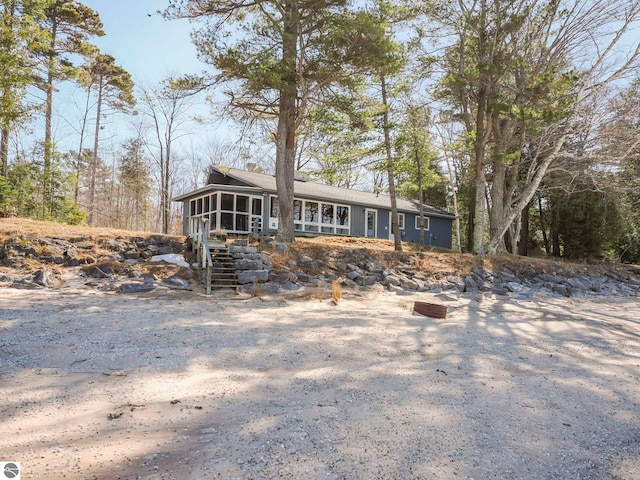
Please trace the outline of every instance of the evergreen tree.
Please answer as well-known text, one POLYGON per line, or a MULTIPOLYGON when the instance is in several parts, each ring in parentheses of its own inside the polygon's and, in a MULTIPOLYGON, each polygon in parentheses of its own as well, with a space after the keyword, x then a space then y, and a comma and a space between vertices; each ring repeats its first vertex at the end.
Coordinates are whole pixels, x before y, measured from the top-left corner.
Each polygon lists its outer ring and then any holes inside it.
POLYGON ((97 12, 75 0, 44 0, 44 16, 40 23, 44 38, 39 52, 44 64, 44 70, 39 85, 45 94, 45 128, 43 162, 43 212, 51 211, 51 173, 54 150, 52 130, 53 124, 53 107, 54 83, 74 78, 78 69, 72 62, 72 55, 88 56, 93 55, 97 50, 95 46, 88 41, 91 37, 104 35, 101 21, 97 12))
POLYGON ((128 72, 115 64, 115 59, 112 55, 99 54, 94 57, 91 63, 87 68, 90 80, 88 90, 94 89, 97 97, 93 155, 93 159, 91 163, 89 194, 89 210, 88 223, 93 225, 95 202, 95 187, 98 158, 99 139, 102 117, 106 116, 104 112, 104 105, 108 106, 117 111, 124 111, 136 104, 132 93, 134 85, 128 72))
POLYGON ((354 72, 372 67, 372 59, 379 58, 386 49, 384 26, 366 9, 358 9, 344 0, 313 1, 305 0, 264 0, 257 4, 224 0, 215 3, 205 0, 172 0, 166 13, 168 17, 209 20, 206 27, 194 33, 194 39, 202 59, 214 66, 219 73, 215 80, 233 85, 229 100, 232 106, 239 109, 251 118, 273 118, 277 124, 275 132, 276 156, 275 168, 280 210, 278 237, 281 241, 294 242, 293 193, 296 146, 296 135, 310 104, 319 99, 331 85, 349 82, 354 72))

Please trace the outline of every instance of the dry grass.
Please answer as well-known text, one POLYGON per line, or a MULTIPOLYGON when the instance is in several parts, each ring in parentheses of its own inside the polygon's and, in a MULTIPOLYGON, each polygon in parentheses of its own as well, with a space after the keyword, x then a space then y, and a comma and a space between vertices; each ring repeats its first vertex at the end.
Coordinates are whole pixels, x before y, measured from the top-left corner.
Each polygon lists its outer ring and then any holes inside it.
MULTIPOLYGON (((11 218, 0 218, 0 239, 11 237, 47 237, 67 239, 73 238, 84 237, 88 240, 95 240, 122 237, 126 238, 141 237, 146 238, 158 232, 149 232, 133 231, 117 229, 82 226, 75 226, 50 222, 13 217, 11 218)), ((164 235, 170 238, 179 241, 184 241, 184 236, 164 235)))
POLYGON ((340 282, 336 280, 335 279, 332 283, 332 298, 333 302, 337 305, 341 299, 342 297, 342 286, 340 282))

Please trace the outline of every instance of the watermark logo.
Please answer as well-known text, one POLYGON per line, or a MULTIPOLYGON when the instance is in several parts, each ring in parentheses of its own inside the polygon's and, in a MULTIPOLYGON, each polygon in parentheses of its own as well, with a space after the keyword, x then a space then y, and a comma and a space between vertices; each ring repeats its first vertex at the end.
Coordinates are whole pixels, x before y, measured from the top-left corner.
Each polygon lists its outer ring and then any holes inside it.
POLYGON ((21 474, 20 462, 0 462, 0 479, 4 480, 5 479, 20 480, 21 474))

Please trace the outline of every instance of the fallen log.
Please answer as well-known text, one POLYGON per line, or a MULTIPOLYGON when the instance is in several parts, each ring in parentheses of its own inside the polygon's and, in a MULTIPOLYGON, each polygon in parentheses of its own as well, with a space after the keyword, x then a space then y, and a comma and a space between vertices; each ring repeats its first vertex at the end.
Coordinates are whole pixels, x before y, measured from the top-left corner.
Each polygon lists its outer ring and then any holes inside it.
POLYGON ((414 302, 414 311, 423 315, 433 318, 446 318, 447 310, 447 306, 436 304, 424 302, 414 302))

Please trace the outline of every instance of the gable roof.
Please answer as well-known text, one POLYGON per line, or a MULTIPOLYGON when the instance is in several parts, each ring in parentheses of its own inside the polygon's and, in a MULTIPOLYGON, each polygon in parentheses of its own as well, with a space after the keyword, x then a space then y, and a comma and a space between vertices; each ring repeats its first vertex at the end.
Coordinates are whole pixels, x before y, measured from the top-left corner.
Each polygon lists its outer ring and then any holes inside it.
MULTIPOLYGON (((320 200, 377 208, 391 209, 391 196, 315 183, 298 180, 294 180, 294 193, 297 198, 320 200)), ((206 187, 175 197, 173 201, 179 201, 210 190, 218 184, 211 183, 211 176, 218 174, 228 177, 250 187, 256 187, 269 193, 276 194, 277 190, 275 176, 261 173, 253 172, 226 167, 210 166, 209 183, 206 187)), ((402 212, 419 213, 420 207, 419 202, 398 197, 397 202, 398 210, 402 212)), ((455 216, 446 211, 424 204, 425 215, 455 219, 455 216)))

